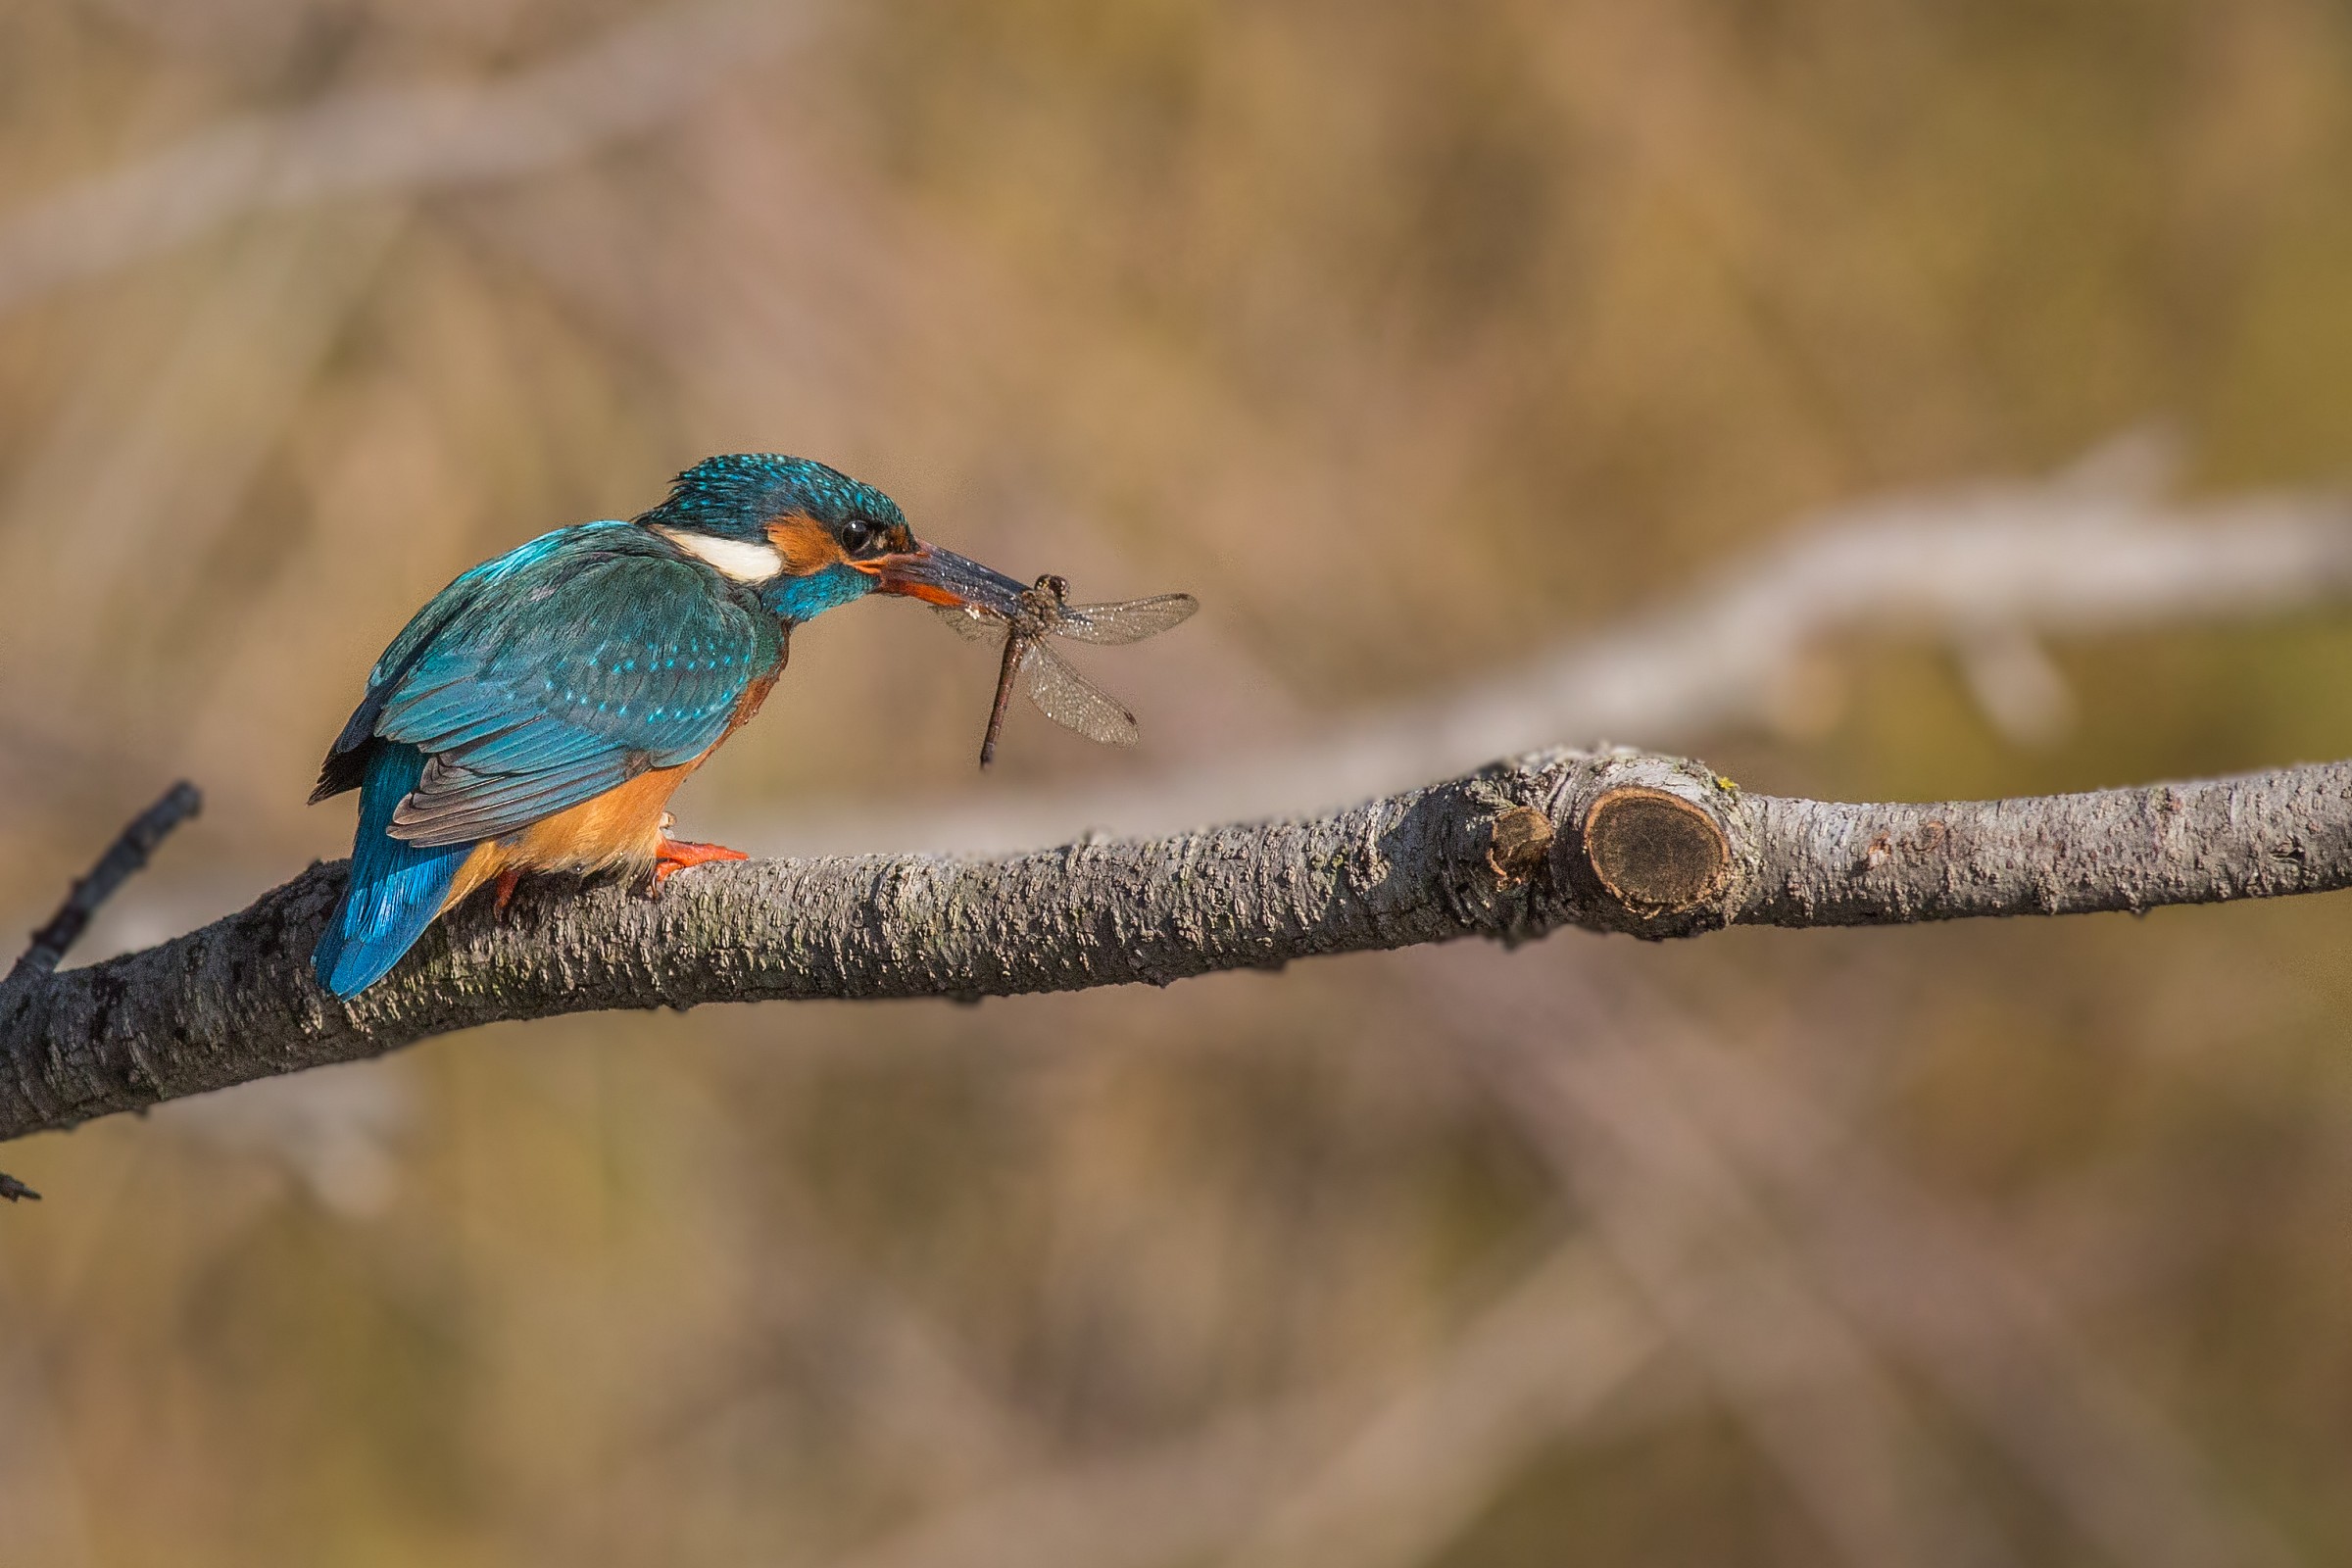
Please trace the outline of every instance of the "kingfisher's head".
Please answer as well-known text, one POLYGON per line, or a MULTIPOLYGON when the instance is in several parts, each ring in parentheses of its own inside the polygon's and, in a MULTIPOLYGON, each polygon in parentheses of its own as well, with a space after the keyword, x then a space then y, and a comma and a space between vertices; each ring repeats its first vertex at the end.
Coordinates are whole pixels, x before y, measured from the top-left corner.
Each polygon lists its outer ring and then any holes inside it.
POLYGON ((709 458, 679 474, 666 501, 634 519, 733 580, 754 587, 770 611, 796 623, 871 592, 903 595, 945 606, 976 605, 1002 614, 1016 607, 1023 585, 985 566, 916 540, 897 504, 880 491, 814 461, 770 454, 736 454, 709 458))

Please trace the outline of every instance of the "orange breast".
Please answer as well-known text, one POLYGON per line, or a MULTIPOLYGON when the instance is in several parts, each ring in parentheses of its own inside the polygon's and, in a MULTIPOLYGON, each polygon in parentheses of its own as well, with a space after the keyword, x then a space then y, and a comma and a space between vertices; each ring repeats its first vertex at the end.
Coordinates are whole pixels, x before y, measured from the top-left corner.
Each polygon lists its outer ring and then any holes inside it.
POLYGON ((463 863, 442 907, 451 907, 483 883, 508 870, 588 872, 651 869, 662 837, 662 823, 670 796, 702 759, 687 763, 645 772, 608 792, 535 823, 505 840, 484 841, 463 863))
POLYGON ((776 669, 750 683, 721 737, 698 757, 675 766, 649 770, 597 797, 535 823, 510 838, 480 843, 461 866, 441 908, 451 908, 480 886, 507 870, 589 873, 611 870, 651 871, 662 840, 667 802, 680 784, 760 710, 781 672, 780 662, 776 669))

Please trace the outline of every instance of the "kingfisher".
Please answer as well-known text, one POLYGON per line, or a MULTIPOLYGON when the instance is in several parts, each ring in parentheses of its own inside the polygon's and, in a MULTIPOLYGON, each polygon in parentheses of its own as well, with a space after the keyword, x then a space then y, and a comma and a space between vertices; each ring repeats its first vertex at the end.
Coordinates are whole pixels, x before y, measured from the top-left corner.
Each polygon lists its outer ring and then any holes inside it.
POLYGON ((438 916, 488 883, 503 907, 525 872, 632 873, 656 892, 677 870, 746 856, 723 846, 670 838, 667 804, 676 787, 756 713, 784 667, 792 629, 825 612, 878 591, 968 613, 1005 614, 1017 607, 1024 584, 913 536, 900 507, 880 491, 814 461, 767 453, 711 457, 678 474, 666 500, 632 519, 592 521, 549 532, 458 576, 413 617, 371 668, 363 697, 327 754, 312 802, 360 791, 350 881, 312 956, 319 984, 347 1000, 383 977, 438 916))

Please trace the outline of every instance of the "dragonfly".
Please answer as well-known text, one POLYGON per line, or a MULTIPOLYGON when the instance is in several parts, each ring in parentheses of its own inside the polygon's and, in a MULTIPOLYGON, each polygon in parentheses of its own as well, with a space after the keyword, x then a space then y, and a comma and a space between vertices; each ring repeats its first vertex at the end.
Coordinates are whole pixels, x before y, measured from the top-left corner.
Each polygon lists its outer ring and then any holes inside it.
POLYGON ((939 613, 966 640, 985 641, 1002 634, 1004 645, 998 684, 979 758, 981 768, 991 766, 1013 690, 1017 684, 1039 710, 1055 722, 1095 742, 1120 746, 1135 745, 1140 733, 1137 717, 1125 706, 1083 675, 1051 646, 1050 639, 1060 638, 1100 645, 1122 645, 1141 641, 1177 625, 1198 611, 1198 599, 1182 592, 1108 604, 1069 605, 1065 578, 1046 573, 1002 611, 973 604, 939 608, 939 613))

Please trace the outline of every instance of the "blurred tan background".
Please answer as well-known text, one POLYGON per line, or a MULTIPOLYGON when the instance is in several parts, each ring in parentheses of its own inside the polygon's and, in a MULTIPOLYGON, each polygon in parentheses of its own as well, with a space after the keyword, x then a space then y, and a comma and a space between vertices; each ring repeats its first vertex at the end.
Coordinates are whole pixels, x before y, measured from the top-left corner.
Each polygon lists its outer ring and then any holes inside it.
MULTIPOLYGON (((2071 474, 2123 431, 2170 430, 2190 504, 2283 490, 2325 513, 2352 443, 2352 26, 2324 0, 1924 5, 1905 0, 1395 4, 873 0, 735 10, 533 0, 16 0, 0 13, 0 910, 29 926, 129 813, 184 773, 209 801, 81 957, 172 934, 348 847, 350 806, 303 807, 318 757, 390 633, 455 571, 556 524, 639 511, 693 458, 746 447, 815 455, 889 488, 927 535, 1022 574, 1060 568, 1087 598, 1192 589, 1199 622, 1095 667, 1145 715, 1146 745, 1107 755, 1019 713, 992 776, 970 767, 994 667, 907 606, 860 605, 810 628, 766 714, 680 801, 683 821, 762 851, 921 842, 995 811, 1075 835, 1094 801, 1453 691, 1680 598, 1869 498, 2071 474)), ((0 1564, 1300 1565, 2337 1563, 2352 1556, 2352 916, 2340 900, 1862 934, 1738 932, 1671 951, 1571 934, 1514 953, 1440 950, 1080 997, 585 1018, 500 1029, 0 1149, 47 1201, 0 1210, 0 1564)), ((2352 755, 2352 618, 2282 592, 2276 608, 2013 638, 2022 709, 1944 639, 1833 634, 1734 709, 1623 723, 1609 739, 1690 748, 1755 789, 1859 797, 2022 794, 2352 755)))

